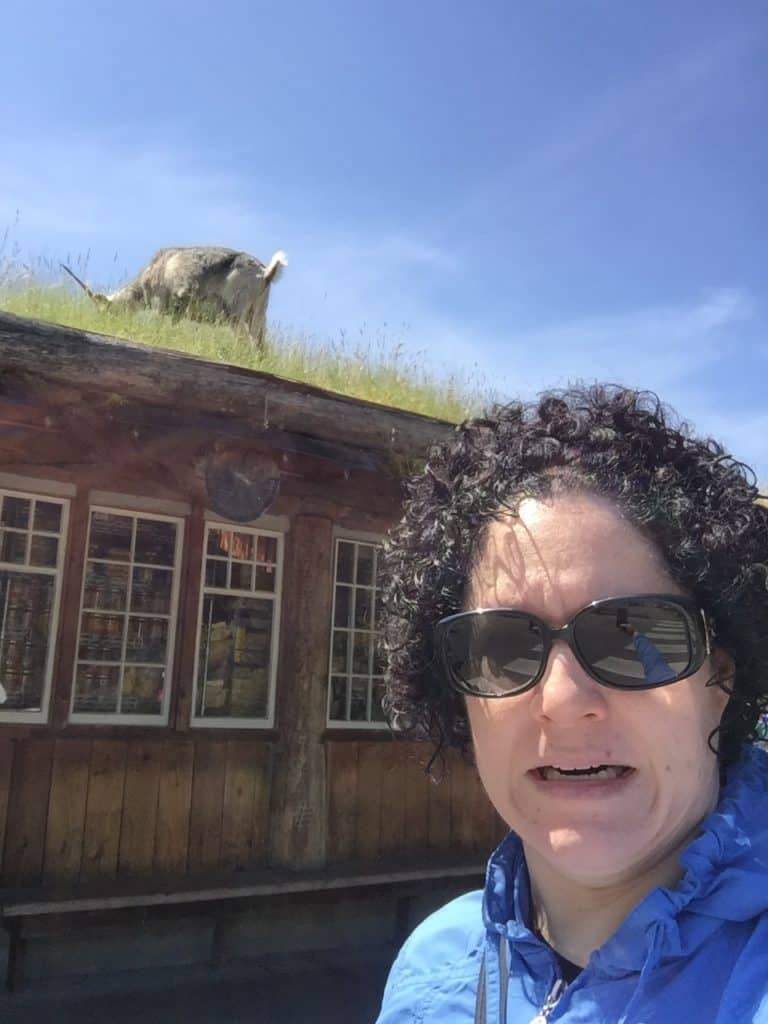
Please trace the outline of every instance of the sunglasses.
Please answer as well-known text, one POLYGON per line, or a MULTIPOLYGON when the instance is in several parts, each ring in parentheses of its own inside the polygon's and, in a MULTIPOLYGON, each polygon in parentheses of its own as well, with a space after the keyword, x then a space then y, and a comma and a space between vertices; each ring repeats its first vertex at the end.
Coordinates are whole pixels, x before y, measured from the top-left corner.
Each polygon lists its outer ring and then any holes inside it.
POLYGON ((554 640, 566 642, 585 671, 601 685, 622 690, 644 690, 670 684, 696 673, 710 653, 710 634, 704 612, 696 603, 683 596, 662 594, 615 597, 592 602, 561 628, 554 628, 533 614, 506 608, 468 611, 446 617, 436 624, 434 637, 436 653, 453 689, 464 695, 496 698, 519 694, 535 686, 544 673, 554 640))

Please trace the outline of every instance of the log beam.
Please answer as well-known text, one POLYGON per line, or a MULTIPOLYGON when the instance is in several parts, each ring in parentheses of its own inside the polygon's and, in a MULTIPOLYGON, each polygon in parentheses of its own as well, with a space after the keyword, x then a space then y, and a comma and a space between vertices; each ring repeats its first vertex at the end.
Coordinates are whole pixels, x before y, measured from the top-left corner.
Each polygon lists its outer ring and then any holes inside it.
POLYGON ((306 869, 325 865, 326 803, 325 755, 322 737, 326 722, 327 676, 329 655, 332 581, 332 520, 307 514, 293 517, 287 543, 281 633, 282 637, 278 686, 277 726, 281 734, 274 765, 271 829, 271 863, 277 866, 306 869))

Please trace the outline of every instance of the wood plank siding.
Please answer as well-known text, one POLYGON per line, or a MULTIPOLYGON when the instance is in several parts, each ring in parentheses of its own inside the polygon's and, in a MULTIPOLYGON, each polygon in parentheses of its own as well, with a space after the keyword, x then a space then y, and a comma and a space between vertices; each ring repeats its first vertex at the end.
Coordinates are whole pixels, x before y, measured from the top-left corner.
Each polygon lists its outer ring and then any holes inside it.
POLYGON ((424 774, 425 744, 396 741, 378 742, 338 740, 327 743, 328 770, 328 851, 330 863, 400 861, 418 862, 426 857, 473 855, 480 861, 503 836, 505 828, 486 797, 475 768, 454 751, 446 752, 443 777, 434 782, 424 774))
MULTIPOLYGON (((4 831, 2 884, 9 887, 148 878, 195 877, 267 865, 271 771, 269 743, 221 738, 208 740, 136 740, 28 739, 0 745, 6 785, 0 792, 0 835, 4 831)), ((418 863, 426 857, 470 855, 482 859, 504 832, 502 826, 485 796, 474 768, 450 751, 441 781, 433 782, 424 773, 425 750, 422 744, 342 739, 326 742, 327 814, 325 829, 328 866, 393 862, 418 863)))
POLYGON ((200 876, 229 868, 253 868, 266 864, 270 775, 268 744, 261 741, 234 740, 223 737, 211 740, 174 739, 140 740, 24 739, 0 745, 5 786, 0 788, 0 835, 4 834, 2 884, 7 887, 63 884, 156 877, 163 879, 200 876))

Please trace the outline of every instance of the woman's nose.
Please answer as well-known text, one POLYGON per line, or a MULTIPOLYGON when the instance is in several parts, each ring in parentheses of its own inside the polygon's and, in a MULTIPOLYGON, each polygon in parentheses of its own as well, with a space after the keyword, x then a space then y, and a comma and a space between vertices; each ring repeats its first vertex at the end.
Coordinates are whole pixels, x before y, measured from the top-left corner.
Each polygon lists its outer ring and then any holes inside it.
POLYGON ((600 720, 606 716, 608 707, 608 696, 604 688, 586 672, 566 643, 562 641, 554 641, 543 676, 535 688, 534 713, 540 718, 554 724, 567 725, 586 719, 600 720))

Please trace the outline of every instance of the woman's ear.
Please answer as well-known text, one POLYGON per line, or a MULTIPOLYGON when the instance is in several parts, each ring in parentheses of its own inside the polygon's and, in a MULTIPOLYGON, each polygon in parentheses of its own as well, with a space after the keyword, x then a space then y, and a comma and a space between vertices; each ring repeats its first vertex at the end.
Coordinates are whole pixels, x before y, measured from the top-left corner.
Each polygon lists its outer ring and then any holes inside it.
POLYGON ((720 712, 724 709, 733 691, 735 672, 735 663, 730 654, 720 647, 715 647, 710 654, 710 660, 712 671, 711 678, 707 684, 716 701, 720 706, 720 712))

